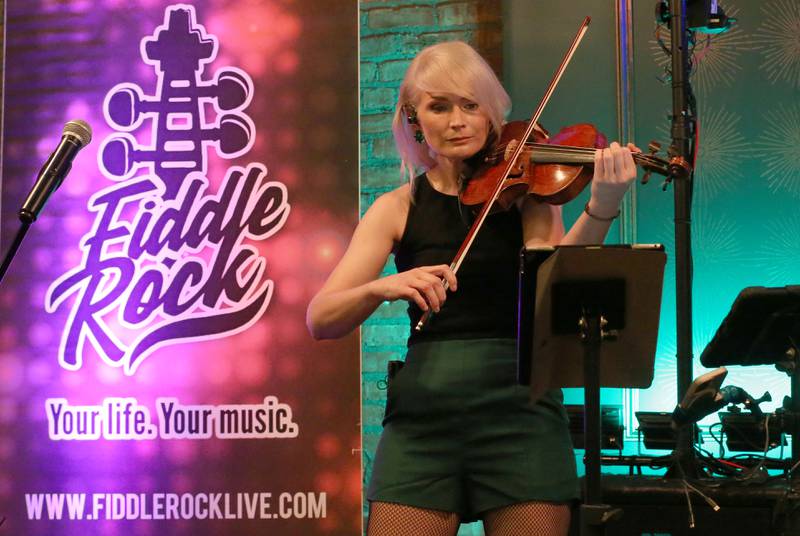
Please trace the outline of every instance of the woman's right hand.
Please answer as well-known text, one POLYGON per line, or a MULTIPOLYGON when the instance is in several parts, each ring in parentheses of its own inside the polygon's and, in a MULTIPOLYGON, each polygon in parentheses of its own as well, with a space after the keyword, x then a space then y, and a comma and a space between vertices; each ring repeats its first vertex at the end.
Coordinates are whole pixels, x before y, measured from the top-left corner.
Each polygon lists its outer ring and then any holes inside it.
POLYGON ((432 266, 424 266, 381 278, 373 282, 373 289, 383 300, 394 301, 400 299, 414 302, 423 311, 427 311, 430 307, 435 312, 439 312, 442 305, 446 299, 445 281, 449 290, 455 291, 457 287, 457 280, 455 275, 448 265, 443 264, 432 266))

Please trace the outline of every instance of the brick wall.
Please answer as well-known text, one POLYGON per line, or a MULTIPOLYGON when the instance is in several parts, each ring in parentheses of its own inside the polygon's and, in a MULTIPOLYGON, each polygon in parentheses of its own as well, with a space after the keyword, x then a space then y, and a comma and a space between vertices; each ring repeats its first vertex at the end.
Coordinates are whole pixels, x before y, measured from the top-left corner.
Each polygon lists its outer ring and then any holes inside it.
MULTIPOLYGON (((399 163, 391 134, 391 117, 397 97, 397 89, 411 59, 424 47, 438 42, 459 39, 473 44, 500 75, 502 44, 501 0, 472 0, 464 1, 410 0, 400 1, 360 0, 361 44, 361 212, 366 211, 377 196, 401 185, 399 163)), ((389 360, 403 358, 408 330, 405 301, 382 305, 362 327, 363 378, 362 376, 365 484, 371 471, 371 462, 380 432, 385 402, 385 385, 386 367, 389 360)), ((385 274, 394 273, 393 258, 384 269, 385 274)))

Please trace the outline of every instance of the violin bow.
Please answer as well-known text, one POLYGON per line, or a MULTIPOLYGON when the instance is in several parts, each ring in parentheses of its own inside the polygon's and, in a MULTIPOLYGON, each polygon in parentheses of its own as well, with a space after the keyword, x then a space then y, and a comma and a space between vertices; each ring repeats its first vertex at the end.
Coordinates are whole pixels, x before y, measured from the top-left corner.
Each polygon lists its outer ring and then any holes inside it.
MULTIPOLYGON (((490 197, 480 211, 450 266, 454 274, 458 271, 486 218, 490 212, 491 207, 498 197, 502 189, 503 184, 507 179, 515 163, 525 147, 525 143, 531 135, 542 113, 586 32, 592 19, 587 15, 583 21, 551 81, 543 97, 528 124, 525 133, 508 160, 506 168, 496 184, 490 197)), ((432 315, 432 309, 428 308, 415 326, 415 331, 421 331, 427 323, 432 315)), ((442 282, 446 292, 449 288, 449 284, 444 278, 442 282)))

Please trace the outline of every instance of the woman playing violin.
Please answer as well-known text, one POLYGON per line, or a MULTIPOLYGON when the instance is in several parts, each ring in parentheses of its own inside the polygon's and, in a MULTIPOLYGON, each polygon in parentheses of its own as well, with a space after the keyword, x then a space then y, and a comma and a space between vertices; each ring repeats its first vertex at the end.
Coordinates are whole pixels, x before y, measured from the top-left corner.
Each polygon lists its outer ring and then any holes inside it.
POLYGON ((396 144, 410 182, 378 198, 363 217, 344 256, 308 308, 307 323, 314 338, 340 338, 361 324, 383 301, 406 300, 412 327, 428 308, 436 313, 421 332, 411 331, 404 367, 390 378, 383 432, 376 454, 367 497, 370 502, 368 536, 395 535, 448 536, 456 534, 460 522, 482 519, 487 536, 567 534, 570 518, 569 503, 578 497, 576 468, 560 391, 553 391, 531 404, 526 387, 517 385, 515 344, 518 256, 521 245, 602 243, 622 198, 637 172, 630 152, 637 148, 613 143, 608 149, 596 150, 590 202, 566 235, 559 208, 526 198, 509 210, 488 216, 457 276, 447 267, 469 230, 457 195, 464 184, 467 160, 484 150, 499 131, 510 108, 510 99, 487 63, 465 42, 448 42, 426 48, 411 63, 401 86, 393 123, 396 144), (395 255, 397 274, 378 277, 391 252, 395 255))

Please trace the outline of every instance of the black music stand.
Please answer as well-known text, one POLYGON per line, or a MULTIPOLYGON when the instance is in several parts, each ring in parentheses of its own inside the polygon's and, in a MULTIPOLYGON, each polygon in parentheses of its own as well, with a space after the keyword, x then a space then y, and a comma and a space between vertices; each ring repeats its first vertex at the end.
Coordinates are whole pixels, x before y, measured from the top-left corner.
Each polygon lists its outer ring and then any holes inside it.
POLYGON ((523 249, 521 256, 518 337, 519 381, 530 386, 532 399, 537 399, 549 389, 560 387, 585 387, 585 481, 584 500, 580 508, 581 534, 603 535, 605 524, 620 512, 602 503, 600 460, 600 386, 648 388, 652 381, 661 299, 663 273, 666 257, 662 246, 569 246, 523 249))
POLYGON ((704 350, 700 358, 702 364, 707 367, 730 365, 748 366, 770 364, 791 376, 791 404, 783 403, 787 413, 788 430, 792 437, 792 463, 800 462, 800 372, 798 368, 800 349, 800 286, 788 286, 779 288, 747 287, 740 292, 712 340, 704 350))

